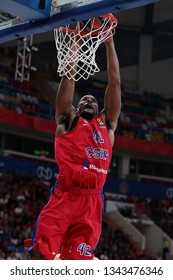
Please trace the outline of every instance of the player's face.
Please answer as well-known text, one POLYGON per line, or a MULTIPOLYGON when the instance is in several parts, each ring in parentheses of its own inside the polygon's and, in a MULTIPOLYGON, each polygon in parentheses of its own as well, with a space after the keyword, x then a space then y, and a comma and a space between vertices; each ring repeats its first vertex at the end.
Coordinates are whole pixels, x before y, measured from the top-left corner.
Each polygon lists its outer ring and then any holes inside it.
POLYGON ((79 102, 78 109, 78 114, 84 118, 87 119, 91 119, 97 116, 98 114, 98 103, 94 96, 90 95, 86 95, 84 96, 83 96, 79 102))

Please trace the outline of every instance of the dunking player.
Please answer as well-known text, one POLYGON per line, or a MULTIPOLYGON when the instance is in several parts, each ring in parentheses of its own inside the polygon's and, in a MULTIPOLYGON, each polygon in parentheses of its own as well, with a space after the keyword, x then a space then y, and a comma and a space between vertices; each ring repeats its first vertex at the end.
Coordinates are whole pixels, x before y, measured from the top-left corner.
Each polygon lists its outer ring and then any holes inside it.
POLYGON ((39 215, 34 231, 32 240, 26 240, 25 247, 29 250, 34 249, 34 254, 33 259, 57 259, 58 253, 61 260, 89 260, 94 259, 94 251, 98 242, 101 233, 103 206, 103 198, 102 191, 106 178, 112 155, 112 147, 114 143, 114 134, 121 108, 121 98, 120 81, 119 64, 114 45, 113 35, 105 41, 107 61, 108 84, 105 92, 104 103, 104 109, 100 114, 97 100, 91 95, 83 95, 76 110, 72 104, 75 87, 75 83, 73 79, 69 79, 65 76, 62 77, 56 98, 56 126, 57 124, 55 139, 55 156, 59 169, 59 173, 56 184, 48 202, 39 215))

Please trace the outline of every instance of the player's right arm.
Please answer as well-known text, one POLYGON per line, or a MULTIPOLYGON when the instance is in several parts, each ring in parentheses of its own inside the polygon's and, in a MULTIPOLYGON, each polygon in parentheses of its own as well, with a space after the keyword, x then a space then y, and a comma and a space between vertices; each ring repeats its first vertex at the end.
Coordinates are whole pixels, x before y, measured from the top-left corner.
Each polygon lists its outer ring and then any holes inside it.
MULTIPOLYGON (((75 80, 72 78, 68 78, 64 75, 61 80, 57 93, 56 98, 56 108, 55 119, 57 127, 56 130, 56 135, 58 135, 66 133, 70 127, 74 118, 76 115, 76 111, 72 104, 75 88, 75 80)), ((76 74, 77 67, 77 63, 70 60, 69 65, 65 66, 67 67, 67 73, 70 69, 71 75, 71 76, 75 76, 76 74)), ((76 55, 78 51, 78 47, 80 43, 80 42, 77 43, 72 45, 70 50, 69 48, 69 57, 73 57, 75 52, 76 55)))
POLYGON ((74 93, 75 87, 75 82, 73 79, 69 79, 65 76, 63 76, 60 82, 60 84, 57 92, 56 99, 55 109, 56 109, 55 115, 56 127, 56 135, 58 135, 63 134, 67 132, 76 114, 76 112, 72 104, 73 100, 74 93))
MULTIPOLYGON (((75 88, 75 80, 72 78, 68 78, 64 75, 61 80, 57 93, 56 98, 56 109, 55 118, 57 127, 56 131, 56 135, 58 135, 66 133, 70 127, 74 118, 76 115, 76 111, 72 104, 75 88)), ((76 75, 77 63, 70 60, 69 64, 66 69, 67 73, 69 71, 71 72, 71 76, 75 76, 76 75)), ((78 48, 78 44, 73 44, 73 45, 69 51, 69 58, 70 56, 74 57, 74 53, 77 54, 78 48)))

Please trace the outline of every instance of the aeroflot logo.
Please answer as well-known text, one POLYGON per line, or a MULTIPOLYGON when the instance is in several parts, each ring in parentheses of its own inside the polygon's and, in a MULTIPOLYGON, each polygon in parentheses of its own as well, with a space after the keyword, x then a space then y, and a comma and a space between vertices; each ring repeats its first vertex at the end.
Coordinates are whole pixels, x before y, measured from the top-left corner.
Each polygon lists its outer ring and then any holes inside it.
POLYGON ((93 158, 98 159, 108 160, 109 158, 109 151, 107 149, 97 148, 87 147, 86 149, 86 153, 89 158, 93 158))

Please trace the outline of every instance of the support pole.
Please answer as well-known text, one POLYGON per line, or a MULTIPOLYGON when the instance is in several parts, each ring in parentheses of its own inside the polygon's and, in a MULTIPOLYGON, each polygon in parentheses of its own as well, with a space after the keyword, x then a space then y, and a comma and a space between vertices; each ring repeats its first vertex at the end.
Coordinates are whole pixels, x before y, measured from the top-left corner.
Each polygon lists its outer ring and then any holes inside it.
MULTIPOLYGON (((30 77, 30 71, 32 70, 36 70, 31 64, 32 53, 33 45, 33 35, 29 35, 31 36, 26 36, 18 40, 17 56, 16 61, 15 80, 22 82, 25 81, 29 81, 30 77)), ((35 47, 34 49, 36 49, 35 47)))

